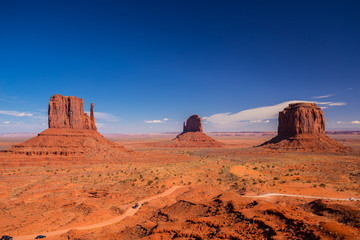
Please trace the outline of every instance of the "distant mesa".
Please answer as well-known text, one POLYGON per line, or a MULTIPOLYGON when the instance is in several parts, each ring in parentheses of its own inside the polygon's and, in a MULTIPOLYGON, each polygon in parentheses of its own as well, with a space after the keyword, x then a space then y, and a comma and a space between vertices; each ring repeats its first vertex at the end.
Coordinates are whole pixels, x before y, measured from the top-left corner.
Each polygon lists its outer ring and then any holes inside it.
POLYGON ((346 147, 325 135, 325 120, 323 112, 315 103, 302 103, 297 103, 291 104, 279 113, 278 135, 272 139, 259 146, 266 147, 272 149, 290 151, 319 152, 345 152, 351 148, 346 147))
POLYGON ((197 115, 192 115, 187 119, 186 123, 186 125, 184 121, 183 129, 183 133, 192 132, 203 132, 202 121, 202 119, 197 115))
POLYGON ((155 146, 164 147, 192 147, 196 148, 207 147, 222 147, 224 144, 215 140, 204 133, 203 134, 202 119, 197 115, 192 115, 187 119, 186 123, 184 122, 183 128, 183 132, 170 141, 165 142, 161 142, 155 143, 155 146))
POLYGON ((2 154, 34 156, 57 156, 95 158, 115 158, 124 156, 132 152, 117 144, 107 139, 98 132, 95 124, 94 109, 94 105, 91 103, 90 116, 84 112, 83 103, 83 99, 72 96, 64 96, 57 94, 50 98, 48 114, 48 120, 49 128, 27 141, 18 145, 15 145, 8 149, 1 151, 2 154))

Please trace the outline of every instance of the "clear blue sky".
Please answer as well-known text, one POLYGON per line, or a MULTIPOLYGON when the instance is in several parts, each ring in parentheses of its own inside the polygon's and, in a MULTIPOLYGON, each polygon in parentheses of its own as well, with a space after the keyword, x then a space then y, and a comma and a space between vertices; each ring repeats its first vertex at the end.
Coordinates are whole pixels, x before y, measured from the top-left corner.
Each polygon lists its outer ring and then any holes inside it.
POLYGON ((39 132, 47 127, 47 107, 50 96, 56 94, 71 95, 83 98, 87 111, 91 102, 95 103, 96 119, 100 133, 115 133, 181 131, 183 121, 193 113, 207 118, 204 127, 206 131, 276 130, 276 114, 259 115, 265 106, 278 106, 265 109, 277 112, 282 103, 294 100, 322 102, 328 129, 360 129, 360 3, 356 1, 188 1, 184 0, 158 1, 32 1, 2 0, 0 7, 0 132, 39 132))

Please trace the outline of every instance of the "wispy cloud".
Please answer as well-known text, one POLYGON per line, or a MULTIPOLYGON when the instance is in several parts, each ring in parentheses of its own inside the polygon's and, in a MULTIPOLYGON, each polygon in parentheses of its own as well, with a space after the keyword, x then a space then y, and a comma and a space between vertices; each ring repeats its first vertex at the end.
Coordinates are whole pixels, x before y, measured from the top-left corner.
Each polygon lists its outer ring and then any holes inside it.
MULTIPOLYGON (((95 120, 100 120, 98 119, 112 122, 116 122, 119 121, 119 117, 116 116, 112 114, 103 112, 94 112, 95 120)), ((89 115, 90 115, 90 112, 85 112, 89 115)))
MULTIPOLYGON (((208 117, 204 117, 204 120, 214 125, 221 127, 227 126, 228 127, 232 127, 236 126, 241 123, 247 122, 254 123, 267 123, 271 119, 275 119, 278 117, 278 113, 281 111, 291 103, 305 102, 309 102, 311 101, 297 100, 291 100, 293 101, 288 101, 277 104, 276 105, 260 107, 241 111, 237 113, 220 113, 212 115, 208 117)), ((339 106, 347 105, 343 102, 314 102, 322 107, 339 106)))
POLYGON ((2 123, 6 124, 9 124, 11 122, 9 121, 6 121, 2 123))
POLYGON ((0 110, 0 114, 13 116, 18 117, 31 117, 35 114, 31 113, 22 112, 14 111, 8 111, 0 110))
POLYGON ((161 120, 144 120, 145 123, 163 123, 169 120, 168 118, 164 118, 161 120))
POLYGON ((338 121, 335 123, 340 124, 360 124, 360 121, 356 120, 354 121, 338 121))
POLYGON ((271 121, 269 120, 250 120, 250 123, 268 123, 271 121))
POLYGON ((317 96, 312 97, 315 99, 319 99, 328 98, 334 96, 334 94, 327 94, 329 95, 317 96))
POLYGON ((102 123, 96 123, 96 127, 99 128, 104 128, 106 125, 102 123))
POLYGON ((321 103, 324 104, 328 104, 328 106, 344 106, 348 103, 342 102, 337 102, 333 103, 321 103))
POLYGON ((162 123, 165 121, 159 120, 146 120, 143 122, 148 123, 162 123))

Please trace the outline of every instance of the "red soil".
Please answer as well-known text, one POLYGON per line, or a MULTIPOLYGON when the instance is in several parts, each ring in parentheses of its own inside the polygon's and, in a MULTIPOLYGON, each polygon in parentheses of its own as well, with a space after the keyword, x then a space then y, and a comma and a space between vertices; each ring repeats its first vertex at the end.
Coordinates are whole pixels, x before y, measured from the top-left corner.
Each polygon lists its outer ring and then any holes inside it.
MULTIPOLYGON (((295 206, 286 202, 280 201, 276 203, 263 200, 255 200, 243 197, 233 192, 227 192, 213 197, 208 200, 202 199, 201 201, 191 200, 182 197, 175 203, 154 212, 149 218, 143 219, 142 223, 124 230, 117 234, 113 235, 114 239, 236 239, 332 239, 338 237, 342 239, 357 239, 360 221, 359 216, 360 212, 358 208, 337 204, 333 204, 320 200, 313 201, 295 206)), ((110 239, 106 234, 103 239, 110 239)))

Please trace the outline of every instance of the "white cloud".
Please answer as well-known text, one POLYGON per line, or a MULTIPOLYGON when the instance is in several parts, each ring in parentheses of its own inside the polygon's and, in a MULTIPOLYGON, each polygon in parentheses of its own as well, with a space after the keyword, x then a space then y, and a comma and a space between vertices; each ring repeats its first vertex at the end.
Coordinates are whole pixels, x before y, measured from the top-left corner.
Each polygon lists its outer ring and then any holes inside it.
POLYGON ((20 117, 30 117, 34 115, 35 114, 22 112, 14 111, 8 111, 0 110, 0 114, 13 116, 20 117))
POLYGON ((250 123, 268 123, 271 121, 269 120, 250 120, 250 123))
POLYGON ((105 126, 105 124, 101 123, 96 123, 96 127, 99 128, 104 128, 105 126))
POLYGON ((168 118, 164 118, 163 121, 168 121, 169 119, 168 118))
POLYGON ((9 121, 6 121, 2 123, 6 124, 9 124, 11 122, 9 121))
MULTIPOLYGON (((342 102, 314 102, 317 103, 319 105, 335 106, 344 106, 348 103, 342 102)), ((323 106, 322 108, 324 108, 323 106)))
MULTIPOLYGON (((297 100, 291 100, 293 101, 288 101, 280 103, 275 105, 255 108, 241 111, 233 114, 229 112, 227 113, 220 113, 212 115, 208 117, 204 117, 204 120, 220 127, 224 127, 225 126, 230 127, 234 127, 241 123, 248 121, 252 123, 259 123, 268 121, 270 119, 275 119, 278 117, 278 113, 290 104, 292 103, 307 102, 311 101, 297 100)), ((339 106, 343 106, 347 104, 343 102, 314 102, 317 104, 322 106, 320 107, 339 106)))
POLYGON ((351 121, 347 122, 343 121, 338 121, 335 123, 340 124, 360 124, 360 121, 356 120, 355 121, 351 121))
MULTIPOLYGON (((95 120, 100 120, 98 119, 112 122, 116 122, 119 121, 119 118, 116 116, 112 114, 103 112, 94 112, 95 120)), ((85 112, 89 115, 91 114, 89 112, 85 112)))
POLYGON ((334 94, 327 94, 329 95, 317 96, 312 97, 315 99, 319 99, 326 98, 334 96, 334 94))
POLYGON ((163 121, 161 120, 146 120, 143 122, 148 123, 163 123, 163 121))

